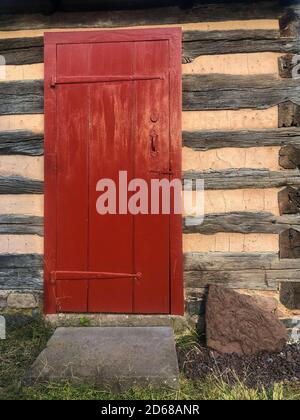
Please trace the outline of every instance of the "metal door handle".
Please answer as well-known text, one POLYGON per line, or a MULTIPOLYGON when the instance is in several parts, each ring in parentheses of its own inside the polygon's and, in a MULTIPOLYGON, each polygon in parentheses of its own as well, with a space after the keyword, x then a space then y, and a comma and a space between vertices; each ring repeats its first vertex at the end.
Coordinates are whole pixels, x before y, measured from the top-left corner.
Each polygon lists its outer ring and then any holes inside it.
POLYGON ((150 146, 151 154, 153 155, 157 155, 158 151, 157 149, 157 145, 158 135, 154 129, 150 131, 150 146))

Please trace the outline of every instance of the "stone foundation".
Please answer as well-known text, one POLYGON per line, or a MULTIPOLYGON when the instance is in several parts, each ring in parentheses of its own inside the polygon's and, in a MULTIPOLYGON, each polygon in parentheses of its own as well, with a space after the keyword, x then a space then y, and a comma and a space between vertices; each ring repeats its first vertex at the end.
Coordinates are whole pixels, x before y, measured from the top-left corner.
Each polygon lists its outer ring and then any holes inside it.
POLYGON ((42 308, 42 300, 43 296, 41 292, 23 291, 0 290, 0 313, 19 313, 32 314, 40 312, 42 308))

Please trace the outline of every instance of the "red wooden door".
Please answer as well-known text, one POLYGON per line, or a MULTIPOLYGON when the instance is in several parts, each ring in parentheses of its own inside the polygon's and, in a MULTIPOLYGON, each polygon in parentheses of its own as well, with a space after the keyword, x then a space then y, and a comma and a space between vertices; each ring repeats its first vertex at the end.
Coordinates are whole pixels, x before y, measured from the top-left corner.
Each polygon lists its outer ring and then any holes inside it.
MULTIPOLYGON (((172 214, 133 214, 120 211, 121 195, 125 193, 123 186, 117 193, 115 214, 99 215, 95 207, 100 194, 96 187, 99 179, 111 179, 119 188, 119 174, 126 172, 128 181, 134 178, 143 179, 149 187, 153 178, 181 178, 181 144, 180 140, 181 122, 181 31, 177 29, 155 30, 104 31, 79 33, 50 33, 45 35, 45 271, 46 313, 65 312, 137 313, 142 314, 182 314, 183 308, 181 229, 181 215, 172 214)), ((135 193, 128 192, 129 199, 135 193)))

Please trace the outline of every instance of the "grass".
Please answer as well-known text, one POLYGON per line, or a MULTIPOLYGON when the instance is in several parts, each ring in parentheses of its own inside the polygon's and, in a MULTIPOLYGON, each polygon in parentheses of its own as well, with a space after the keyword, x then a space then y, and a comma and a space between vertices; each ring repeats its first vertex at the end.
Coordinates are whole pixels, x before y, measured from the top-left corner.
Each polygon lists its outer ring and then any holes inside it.
MULTIPOLYGON (((208 377, 205 382, 195 381, 190 381, 181 376, 179 391, 168 390, 138 389, 133 389, 122 394, 114 394, 109 391, 100 391, 89 386, 74 386, 70 383, 41 385, 30 387, 22 387, 21 381, 27 369, 39 353, 45 346, 52 332, 50 327, 45 324, 41 319, 36 318, 28 320, 20 325, 11 325, 8 329, 8 339, 0 341, 0 400, 138 400, 238 400, 300 400, 300 388, 281 384, 277 384, 271 389, 249 389, 237 379, 235 386, 230 386, 217 377, 208 377)), ((181 348, 189 348, 196 344, 198 338, 196 334, 192 333, 176 339, 178 344, 181 348)))

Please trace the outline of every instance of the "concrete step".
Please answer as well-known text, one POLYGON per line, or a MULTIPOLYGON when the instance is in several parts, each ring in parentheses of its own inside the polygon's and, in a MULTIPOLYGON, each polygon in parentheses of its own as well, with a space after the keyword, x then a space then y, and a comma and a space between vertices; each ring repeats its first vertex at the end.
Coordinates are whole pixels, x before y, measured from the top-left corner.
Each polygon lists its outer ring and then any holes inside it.
POLYGON ((66 327, 57 329, 49 341, 45 350, 40 354, 27 374, 25 379, 25 383, 42 382, 59 382, 67 380, 75 384, 89 384, 102 389, 108 388, 114 391, 120 391, 135 386, 167 387, 176 388, 179 380, 179 372, 173 330, 169 327, 85 327, 79 328, 66 327))

